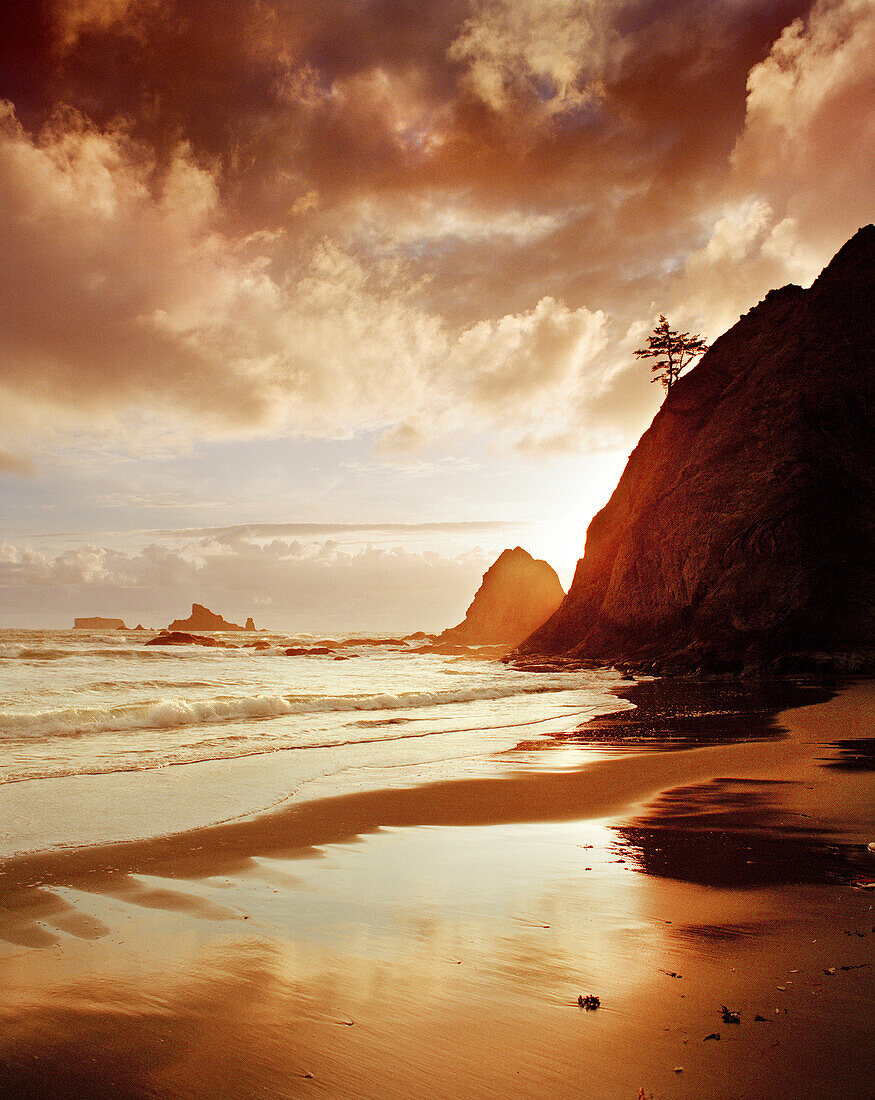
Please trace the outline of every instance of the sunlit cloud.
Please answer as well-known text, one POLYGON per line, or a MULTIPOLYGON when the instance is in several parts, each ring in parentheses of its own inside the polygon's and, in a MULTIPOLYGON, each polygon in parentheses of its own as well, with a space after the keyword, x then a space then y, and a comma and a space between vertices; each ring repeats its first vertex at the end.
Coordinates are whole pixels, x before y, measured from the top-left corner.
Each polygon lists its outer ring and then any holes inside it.
MULTIPOLYGON (((555 465, 569 471, 561 490, 580 532, 658 406, 661 395, 633 355, 659 315, 712 341, 775 286, 810 282, 842 243, 872 216, 875 144, 875 10, 863 0, 451 0, 369 0, 362 4, 238 0, 217 20, 214 0, 54 0, 0 12, 0 307, 0 460, 7 532, 52 530, 56 516, 81 535, 118 526, 201 525, 236 518, 464 518, 538 512, 555 465), (307 447, 332 453, 310 463, 307 447)), ((147 559, 114 560, 100 539, 93 558, 17 560, 6 594, 44 574, 140 592, 147 559)), ((190 582, 219 574, 217 561, 158 556, 156 569, 190 582)), ((246 562, 271 586, 264 556, 246 562)), ((335 563, 351 577, 372 559, 335 563)), ((305 556, 283 568, 315 569, 305 556)))

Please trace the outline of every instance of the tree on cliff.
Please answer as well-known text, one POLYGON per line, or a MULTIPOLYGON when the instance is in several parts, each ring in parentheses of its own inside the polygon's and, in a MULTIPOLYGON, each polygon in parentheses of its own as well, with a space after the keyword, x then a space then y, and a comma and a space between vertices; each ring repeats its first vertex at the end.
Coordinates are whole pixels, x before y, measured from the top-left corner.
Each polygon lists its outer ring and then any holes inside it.
POLYGON ((657 372, 651 381, 661 381, 668 394, 683 370, 694 360, 708 350, 708 344, 698 335, 687 332, 679 333, 671 328, 664 315, 660 315, 659 322, 648 339, 648 347, 636 350, 633 354, 639 358, 653 358, 659 360, 651 366, 652 371, 657 372))

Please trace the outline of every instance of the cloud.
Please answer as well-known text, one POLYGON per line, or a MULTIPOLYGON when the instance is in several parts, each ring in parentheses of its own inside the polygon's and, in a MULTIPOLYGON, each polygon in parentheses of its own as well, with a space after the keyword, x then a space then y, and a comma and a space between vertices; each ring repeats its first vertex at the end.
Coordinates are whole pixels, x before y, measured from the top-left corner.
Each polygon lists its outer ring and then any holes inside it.
POLYGON ((452 557, 432 552, 417 553, 399 546, 343 548, 331 540, 273 538, 265 544, 239 535, 229 538, 211 536, 170 546, 151 544, 134 553, 91 544, 53 554, 0 542, 0 581, 6 624, 62 626, 75 615, 105 614, 159 626, 180 615, 195 600, 220 611, 233 622, 253 614, 258 625, 287 631, 378 630, 391 631, 438 630, 461 618, 489 562, 477 551, 452 557))
POLYGON ((54 16, 59 46, 62 51, 68 51, 76 45, 83 34, 90 33, 123 32, 142 38, 146 14, 151 14, 162 5, 162 0, 56 0, 54 7, 54 16))
POLYGON ((612 36, 611 17, 617 4, 604 0, 481 0, 449 49, 449 58, 466 63, 465 81, 475 95, 495 111, 502 112, 517 105, 521 94, 529 93, 547 115, 583 107, 599 98, 601 90, 596 78, 608 60, 612 36))
POLYGON ((0 382, 13 400, 22 399, 77 416, 81 412, 92 415, 145 400, 159 407, 178 399, 192 412, 218 419, 233 405, 239 422, 265 418, 270 395, 258 382, 258 364, 247 363, 245 334, 233 319, 241 308, 251 311, 269 289, 257 266, 236 259, 228 243, 210 227, 217 200, 212 173, 195 164, 186 145, 179 146, 158 183, 153 155, 130 139, 123 129, 99 132, 77 113, 61 112, 35 141, 17 123, 11 104, 0 107, 0 201, 3 211, 0 263, 9 280, 0 307, 2 363, 0 382), (226 344, 220 356, 214 342, 221 337, 226 344))
POLYGON ((875 97, 875 9, 865 0, 818 0, 807 20, 796 19, 785 28, 765 60, 750 70, 745 125, 732 154, 736 173, 748 186, 762 189, 772 196, 771 201, 798 223, 801 239, 835 248, 843 241, 849 224, 864 225, 872 217, 872 190, 867 184, 875 168, 875 118, 871 107, 875 97))
POLYGON ((439 521, 420 523, 253 523, 225 526, 153 531, 153 535, 197 537, 208 537, 213 540, 237 542, 241 540, 297 538, 314 538, 320 535, 347 536, 355 534, 365 537, 375 534, 409 535, 413 534, 497 532, 512 525, 504 521, 464 521, 458 522, 439 521))
POLYGON ((579 389, 583 378, 607 344, 606 317, 600 310, 594 313, 584 308, 574 311, 552 297, 543 297, 533 309, 522 315, 507 315, 494 322, 480 322, 461 335, 450 355, 450 368, 463 384, 475 404, 512 415, 517 408, 526 407, 530 417, 556 416, 579 389))
POLYGON ((36 468, 34 463, 29 457, 17 455, 0 448, 0 473, 5 473, 14 475, 27 476, 34 474, 36 468))
POLYGON ((541 405, 561 400, 561 391, 600 343, 598 317, 546 297, 527 313, 480 323, 457 334, 439 314, 428 311, 397 257, 365 264, 326 239, 316 244, 296 279, 272 273, 264 239, 236 244, 217 229, 218 199, 215 174, 197 163, 186 145, 178 146, 165 171, 124 130, 98 131, 77 114, 63 113, 35 140, 28 136, 6 104, 0 147, 0 197, 6 212, 0 264, 19 275, 0 307, 3 386, 14 400, 31 401, 85 423, 126 404, 196 417, 195 433, 289 429, 312 435, 341 435, 389 424, 427 409, 448 410, 459 397, 473 401, 487 416, 504 415, 513 396, 527 398, 533 416, 541 405))
MULTIPOLYGON (((372 0, 359 4, 240 0, 220 22, 207 0, 60 0, 52 6, 54 39, 34 51, 35 84, 13 64, 0 135, 0 274, 8 291, 0 301, 0 388, 7 425, 180 433, 193 437, 278 434, 340 438, 373 431, 383 453, 410 453, 436 439, 480 435, 525 447, 595 446, 639 433, 653 409, 652 387, 636 388, 622 334, 661 312, 712 339, 775 284, 809 280, 867 215, 872 156, 873 14, 863 0, 709 0, 704 4, 568 0, 372 0)), ((39 42, 25 15, 18 17, 16 41, 39 42)))

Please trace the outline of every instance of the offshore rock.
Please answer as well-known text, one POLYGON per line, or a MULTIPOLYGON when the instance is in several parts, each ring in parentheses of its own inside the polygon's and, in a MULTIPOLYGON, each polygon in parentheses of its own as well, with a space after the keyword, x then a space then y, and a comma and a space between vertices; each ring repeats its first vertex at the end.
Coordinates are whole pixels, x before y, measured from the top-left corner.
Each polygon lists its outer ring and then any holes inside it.
POLYGON ((561 604, 564 593, 556 573, 547 562, 533 558, 525 549, 505 549, 487 571, 462 623, 443 632, 437 639, 438 645, 517 645, 546 620, 561 604))
POLYGON ((186 619, 176 620, 170 623, 167 629, 171 631, 202 631, 206 630, 221 631, 240 631, 245 629, 237 624, 228 622, 219 615, 214 613, 204 606, 193 602, 191 615, 186 619))
POLYGON ((717 341, 692 371, 679 379, 635 449, 608 504, 592 520, 572 585, 559 610, 518 649, 518 655, 562 654, 657 671, 789 672, 831 667, 857 671, 872 666, 875 599, 872 415, 875 380, 872 358, 875 341, 875 227, 869 225, 848 242, 808 290, 792 285, 771 293, 717 341))
POLYGON ((128 629, 122 619, 98 617, 74 618, 74 629, 97 630, 126 630, 128 629))

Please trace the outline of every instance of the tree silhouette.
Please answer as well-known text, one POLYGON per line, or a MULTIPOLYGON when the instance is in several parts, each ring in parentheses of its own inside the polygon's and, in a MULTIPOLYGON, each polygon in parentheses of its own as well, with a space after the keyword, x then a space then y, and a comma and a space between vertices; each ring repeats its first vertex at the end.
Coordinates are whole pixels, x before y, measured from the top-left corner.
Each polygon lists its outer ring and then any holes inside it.
POLYGON ((698 334, 680 333, 670 328, 669 324, 664 315, 660 315, 659 320, 648 340, 648 347, 636 350, 633 354, 639 358, 655 358, 657 362, 651 365, 651 370, 657 373, 651 382, 660 381, 668 394, 684 369, 694 360, 708 350, 708 345, 698 334))

